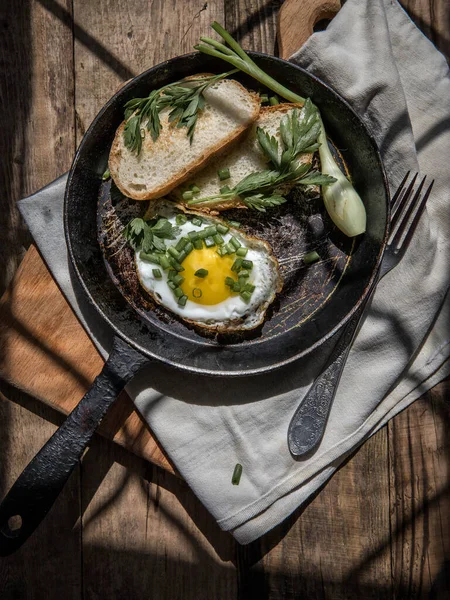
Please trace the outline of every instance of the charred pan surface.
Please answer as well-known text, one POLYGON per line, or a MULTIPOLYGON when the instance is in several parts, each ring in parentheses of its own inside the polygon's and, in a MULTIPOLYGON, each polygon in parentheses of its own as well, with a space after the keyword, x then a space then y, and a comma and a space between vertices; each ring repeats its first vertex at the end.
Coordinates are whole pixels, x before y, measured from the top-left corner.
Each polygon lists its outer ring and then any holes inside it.
POLYGON ((298 328, 315 314, 330 298, 337 287, 350 260, 352 248, 352 241, 340 234, 326 214, 320 195, 313 188, 307 193, 292 191, 286 204, 262 214, 252 210, 233 210, 222 212, 221 218, 238 221, 246 234, 260 238, 270 245, 279 263, 281 275, 284 282, 283 289, 269 309, 264 322, 257 330, 240 333, 218 334, 189 324, 153 301, 149 294, 140 285, 134 262, 134 252, 124 239, 122 232, 129 220, 145 213, 148 204, 125 198, 114 185, 109 182, 103 185, 99 199, 98 222, 98 239, 111 277, 125 298, 142 317, 151 321, 157 319, 182 335, 217 338, 220 343, 237 343, 244 340, 275 337, 294 328, 298 328), (318 252, 320 260, 313 264, 306 265, 303 260, 304 255, 314 250, 318 252))

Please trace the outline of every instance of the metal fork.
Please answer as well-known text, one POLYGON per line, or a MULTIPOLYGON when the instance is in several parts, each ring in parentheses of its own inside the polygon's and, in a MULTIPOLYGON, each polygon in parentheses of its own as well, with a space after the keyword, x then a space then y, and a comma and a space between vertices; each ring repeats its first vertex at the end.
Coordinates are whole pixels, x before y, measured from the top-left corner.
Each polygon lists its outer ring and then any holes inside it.
POLYGON ((377 278, 365 300, 346 326, 334 349, 324 370, 318 377, 293 416, 288 429, 288 443, 290 451, 296 457, 302 456, 313 450, 322 439, 330 409, 354 338, 378 282, 385 275, 398 264, 406 252, 429 197, 434 181, 428 187, 422 196, 422 192, 426 179, 425 175, 414 193, 414 187, 417 177, 416 173, 407 186, 407 182, 410 172, 408 172, 391 200, 391 224, 389 236, 377 278))

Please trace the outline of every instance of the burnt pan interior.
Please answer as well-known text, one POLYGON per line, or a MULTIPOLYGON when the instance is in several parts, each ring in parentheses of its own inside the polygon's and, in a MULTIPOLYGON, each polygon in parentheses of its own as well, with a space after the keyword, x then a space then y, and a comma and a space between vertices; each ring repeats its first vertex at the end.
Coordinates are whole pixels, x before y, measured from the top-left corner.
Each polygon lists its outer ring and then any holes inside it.
MULTIPOLYGON (((65 226, 69 250, 74 267, 89 298, 118 334, 146 354, 182 368, 205 373, 237 375, 275 368, 311 351, 327 338, 350 317, 365 295, 378 266, 385 241, 387 217, 387 189, 382 165, 374 142, 350 107, 329 88, 306 72, 280 59, 252 53, 265 71, 301 95, 310 96, 320 108, 328 133, 341 152, 356 188, 364 200, 368 216, 368 231, 354 244, 337 231, 325 213, 321 202, 313 198, 298 197, 276 210, 262 217, 249 211, 228 212, 223 216, 241 221, 243 230, 268 240, 280 261, 285 287, 262 329, 245 338, 205 337, 153 304, 147 294, 140 288, 132 263, 132 252, 114 237, 115 227, 111 227, 111 213, 118 222, 141 212, 146 204, 127 200, 125 210, 120 198, 110 193, 110 184, 102 184, 102 177, 115 131, 123 118, 123 105, 129 98, 147 95, 151 89, 200 71, 223 72, 224 63, 197 54, 180 57, 162 64, 139 76, 114 96, 97 117, 83 140, 74 162, 68 182, 65 204, 65 226), (322 260, 305 268, 301 256, 315 248, 322 260), (98 225, 103 248, 107 248, 105 263, 97 238, 98 225)), ((249 88, 260 89, 255 81, 236 75, 249 88)))

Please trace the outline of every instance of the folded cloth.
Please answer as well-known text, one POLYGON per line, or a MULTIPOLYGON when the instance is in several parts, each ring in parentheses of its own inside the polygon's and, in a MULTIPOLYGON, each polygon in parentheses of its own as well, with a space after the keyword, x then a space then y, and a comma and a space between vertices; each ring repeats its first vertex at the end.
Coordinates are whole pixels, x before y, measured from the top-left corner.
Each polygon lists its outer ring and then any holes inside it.
MULTIPOLYGON (((240 543, 249 543, 285 519, 332 475, 346 456, 392 417, 450 373, 450 308, 449 281, 450 247, 450 171, 447 164, 450 153, 450 83, 447 62, 414 25, 397 2, 390 0, 348 0, 326 31, 315 33, 291 60, 309 70, 340 92, 362 117, 378 141, 393 191, 407 170, 418 170, 437 181, 412 243, 402 262, 380 282, 368 315, 351 350, 331 412, 323 440, 311 458, 298 461, 289 454, 286 437, 289 420, 325 361, 333 342, 328 343, 310 357, 272 374, 230 380, 193 376, 156 364, 141 372, 126 389, 188 484, 225 530, 230 531, 240 543), (235 463, 244 465, 239 486, 230 484, 235 463)), ((113 335, 84 302, 69 269, 63 233, 62 208, 65 177, 20 203, 20 209, 48 265, 69 302, 103 354, 107 356, 113 335)))

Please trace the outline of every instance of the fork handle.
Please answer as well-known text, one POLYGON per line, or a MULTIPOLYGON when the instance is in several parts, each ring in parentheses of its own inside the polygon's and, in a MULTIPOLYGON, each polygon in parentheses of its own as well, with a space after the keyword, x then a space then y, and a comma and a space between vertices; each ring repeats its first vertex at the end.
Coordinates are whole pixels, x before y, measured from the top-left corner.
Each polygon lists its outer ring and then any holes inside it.
POLYGON ((326 367, 315 381, 302 402, 295 412, 288 428, 288 444, 291 454, 297 457, 302 456, 315 448, 322 439, 330 410, 350 348, 368 300, 368 297, 355 313, 346 326, 330 357, 326 367))

